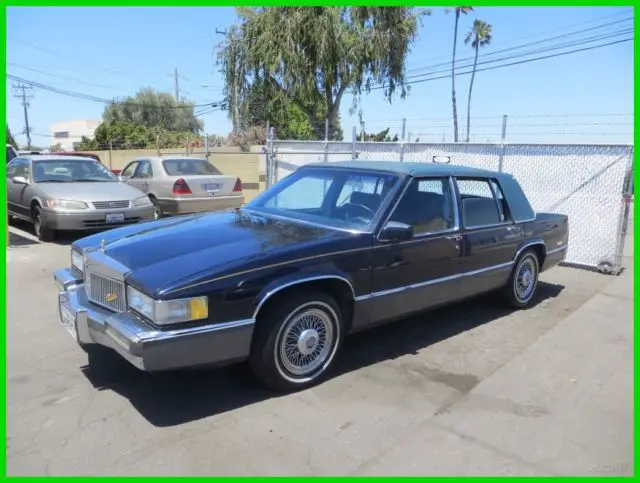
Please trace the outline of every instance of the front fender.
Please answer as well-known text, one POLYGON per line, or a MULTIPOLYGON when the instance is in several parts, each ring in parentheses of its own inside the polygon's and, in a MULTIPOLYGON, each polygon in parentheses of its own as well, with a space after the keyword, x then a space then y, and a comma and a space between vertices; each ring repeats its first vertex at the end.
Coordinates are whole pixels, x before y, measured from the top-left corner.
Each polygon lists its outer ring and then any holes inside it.
POLYGON ((254 300, 254 306, 253 319, 257 318, 259 311, 270 298, 282 290, 298 285, 314 281, 329 280, 336 280, 348 286, 352 297, 355 301, 355 294, 354 283, 349 275, 336 270, 330 271, 311 273, 298 273, 278 278, 273 280, 260 290, 254 300))

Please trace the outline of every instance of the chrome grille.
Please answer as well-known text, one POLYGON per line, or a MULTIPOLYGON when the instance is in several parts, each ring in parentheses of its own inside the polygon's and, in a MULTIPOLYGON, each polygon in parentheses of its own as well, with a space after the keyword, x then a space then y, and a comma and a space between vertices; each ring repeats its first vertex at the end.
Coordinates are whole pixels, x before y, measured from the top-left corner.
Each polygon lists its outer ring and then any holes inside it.
POLYGON ((88 299, 92 302, 96 304, 117 312, 124 312, 126 308, 125 287, 124 283, 92 272, 87 272, 86 277, 85 286, 88 299))
POLYGON ((129 200, 119 200, 117 201, 99 201, 91 202, 95 209, 116 209, 127 208, 131 205, 129 200))

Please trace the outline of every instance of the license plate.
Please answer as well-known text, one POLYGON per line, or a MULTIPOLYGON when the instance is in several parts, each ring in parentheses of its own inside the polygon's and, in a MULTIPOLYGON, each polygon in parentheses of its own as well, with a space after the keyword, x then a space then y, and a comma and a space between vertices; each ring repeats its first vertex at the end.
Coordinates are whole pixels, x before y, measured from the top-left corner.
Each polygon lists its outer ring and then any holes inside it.
POLYGON ((65 300, 61 297, 60 304, 60 310, 61 322, 65 328, 69 333, 74 340, 77 340, 77 331, 75 321, 75 317, 69 309, 65 305, 65 300))
POLYGON ((203 184, 203 189, 207 192, 212 193, 216 193, 220 191, 220 187, 221 185, 217 183, 207 183, 203 184))
POLYGON ((124 213, 109 213, 107 214, 106 215, 106 222, 109 223, 115 223, 122 222, 126 219, 124 213))

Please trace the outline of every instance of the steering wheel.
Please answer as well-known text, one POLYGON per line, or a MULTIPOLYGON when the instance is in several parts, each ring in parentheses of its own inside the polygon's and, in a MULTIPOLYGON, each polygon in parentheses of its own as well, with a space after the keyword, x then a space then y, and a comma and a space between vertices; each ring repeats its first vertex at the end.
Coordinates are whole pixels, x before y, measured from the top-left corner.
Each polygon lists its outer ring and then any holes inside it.
MULTIPOLYGON (((372 218, 375 217, 375 211, 363 204, 358 203, 354 203, 349 201, 342 205, 342 207, 347 207, 348 205, 362 208, 370 213, 372 218)), ((348 217, 348 212, 347 215, 348 217)))

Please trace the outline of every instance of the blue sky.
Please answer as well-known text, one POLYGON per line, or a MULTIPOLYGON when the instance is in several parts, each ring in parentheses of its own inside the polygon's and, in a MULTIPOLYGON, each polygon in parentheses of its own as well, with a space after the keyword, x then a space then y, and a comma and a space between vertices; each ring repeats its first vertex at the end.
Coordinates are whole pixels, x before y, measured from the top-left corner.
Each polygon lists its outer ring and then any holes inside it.
MULTIPOLYGON (((233 8, 212 7, 184 8, 135 7, 89 8, 60 7, 9 7, 7 11, 7 73, 59 88, 105 98, 130 95, 144 85, 173 93, 173 69, 179 69, 182 95, 200 104, 222 99, 222 78, 214 61, 214 46, 225 38, 214 31, 229 28, 237 19, 233 8)), ((499 141, 503 113, 508 115, 507 142, 530 142, 632 143, 633 127, 633 41, 603 48, 477 73, 472 101, 471 141, 499 141)), ((475 18, 485 20, 493 26, 493 43, 481 51, 480 61, 492 52, 614 22, 620 23, 556 41, 531 45, 528 49, 537 49, 587 36, 616 32, 633 26, 631 7, 529 8, 478 7, 460 22, 458 59, 468 58, 473 51, 461 41, 475 18)), ((395 99, 392 104, 385 102, 380 91, 372 91, 362 102, 366 131, 378 131, 390 126, 392 132, 400 132, 403 117, 407 119, 407 133, 424 141, 452 141, 451 100, 451 80, 447 78, 414 84, 406 100, 395 99)), ((78 119, 100 119, 104 104, 60 95, 35 88, 29 112, 34 144, 46 147, 51 139, 46 137, 50 123, 78 119)), ((414 69, 446 70, 448 65, 433 67, 450 60, 454 16, 436 8, 432 16, 425 18, 406 64, 411 76, 425 73, 414 69)), ((22 106, 7 81, 7 122, 16 135, 24 129, 22 106)), ((226 135, 231 127, 225 112, 216 112, 203 117, 207 133, 226 135)), ((458 108, 461 126, 466 124, 467 96, 470 76, 457 76, 458 108)), ((358 124, 357 114, 349 115, 351 98, 346 96, 340 111, 346 141, 351 139, 351 127, 358 124)), ((603 43, 633 37, 632 33, 599 42, 603 43)), ((495 54, 493 58, 514 54, 515 51, 495 54)), ((550 55, 562 49, 534 55, 550 55)), ((24 135, 17 135, 18 142, 24 142, 24 135)), ((530 57, 505 60, 511 62, 530 57)))

